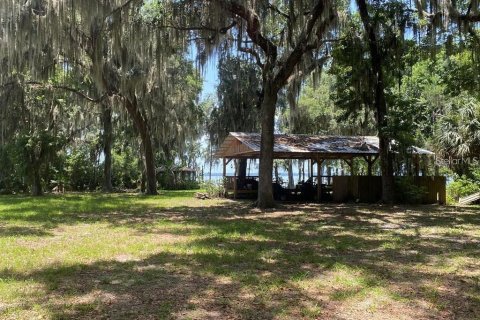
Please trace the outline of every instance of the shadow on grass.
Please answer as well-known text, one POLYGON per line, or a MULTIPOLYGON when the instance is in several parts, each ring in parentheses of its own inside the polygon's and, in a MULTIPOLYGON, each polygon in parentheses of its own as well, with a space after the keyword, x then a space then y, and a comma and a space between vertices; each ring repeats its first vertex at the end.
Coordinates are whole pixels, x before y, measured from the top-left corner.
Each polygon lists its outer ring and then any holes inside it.
POLYGON ((193 198, 194 191, 170 191, 162 193, 158 196, 147 196, 132 194, 80 194, 52 195, 36 198, 25 196, 0 196, 0 221, 19 221, 42 224, 46 227, 55 227, 60 224, 93 223, 103 221, 111 221, 115 223, 127 223, 131 220, 134 225, 140 219, 146 217, 154 217, 150 214, 154 211, 165 210, 168 205, 174 206, 178 203, 165 203, 165 201, 173 198, 179 203, 193 198))
POLYGON ((52 234, 48 232, 39 228, 26 227, 16 226, 4 226, 0 225, 0 238, 3 237, 8 237, 29 236, 42 237, 49 236, 52 234))
MULTIPOLYGON (((443 272, 439 269, 438 258, 452 258, 452 253, 465 258, 480 258, 479 239, 462 234, 453 236, 445 232, 433 235, 423 233, 424 228, 430 227, 447 229, 460 227, 480 227, 480 210, 431 206, 411 207, 394 207, 351 205, 304 205, 300 207, 288 205, 265 212, 251 211, 249 202, 230 202, 204 207, 178 206, 170 209, 149 204, 119 209, 122 205, 129 205, 132 201, 117 199, 108 201, 117 203, 119 207, 109 208, 105 205, 100 211, 94 211, 95 204, 87 204, 80 211, 74 203, 85 200, 69 198, 60 213, 49 213, 47 202, 39 212, 24 216, 27 222, 39 222, 53 226, 61 224, 86 223, 104 221, 114 225, 126 225, 142 233, 156 233, 155 222, 166 220, 193 227, 179 232, 191 236, 178 252, 162 252, 140 260, 126 261, 99 261, 88 264, 49 267, 24 274, 8 270, 0 271, 0 279, 7 281, 23 281, 32 280, 42 283, 46 289, 46 297, 25 297, 27 304, 39 304, 47 306, 53 318, 220 318, 274 319, 285 315, 291 318, 331 316, 341 307, 340 302, 355 298, 376 287, 407 300, 421 318, 452 318, 474 319, 480 317, 479 281, 475 277, 459 272, 443 272), (333 287, 321 282, 313 295, 299 285, 326 278, 327 273, 345 270, 356 275, 353 285, 333 287), (425 308, 417 301, 428 301, 435 309, 425 308), (430 283, 439 283, 440 289, 429 287, 430 283)), ((15 220, 22 219, 21 210, 12 209, 7 211, 6 216, 15 220)))

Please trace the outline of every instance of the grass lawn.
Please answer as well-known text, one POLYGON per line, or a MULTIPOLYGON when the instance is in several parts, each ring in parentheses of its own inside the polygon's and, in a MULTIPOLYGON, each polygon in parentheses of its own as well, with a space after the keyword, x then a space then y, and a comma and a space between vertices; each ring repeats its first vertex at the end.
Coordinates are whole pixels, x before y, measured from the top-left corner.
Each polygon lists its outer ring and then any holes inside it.
POLYGON ((480 319, 480 208, 463 208, 430 206, 408 207, 392 207, 353 205, 283 205, 276 209, 263 212, 251 208, 249 203, 224 200, 195 200, 192 192, 169 192, 157 197, 144 197, 136 195, 71 195, 36 198, 16 196, 0 197, 0 319, 9 319, 318 319, 480 319))

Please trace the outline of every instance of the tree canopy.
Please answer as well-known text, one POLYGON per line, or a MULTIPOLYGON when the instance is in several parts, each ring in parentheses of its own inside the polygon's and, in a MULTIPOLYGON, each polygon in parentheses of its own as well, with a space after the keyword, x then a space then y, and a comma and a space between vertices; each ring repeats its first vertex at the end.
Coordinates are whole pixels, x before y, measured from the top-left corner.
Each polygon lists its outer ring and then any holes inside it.
MULTIPOLYGON (((5 0, 0 3, 0 118, 0 143, 5 166, 0 173, 1 188, 31 190, 35 194, 66 183, 77 189, 102 189, 109 192, 116 186, 133 187, 137 182, 146 193, 156 194, 159 168, 181 165, 195 166, 199 152, 198 139, 207 132, 210 147, 218 146, 229 131, 262 131, 258 206, 272 207, 273 133, 281 127, 288 132, 332 134, 377 134, 380 139, 381 168, 383 180, 384 201, 392 201, 395 155, 413 144, 431 147, 443 156, 468 157, 480 151, 478 131, 480 75, 480 10, 478 1, 425 0, 346 1, 214 0, 203 1, 191 0, 113 0, 99 1, 33 0, 25 1, 5 0), (207 111, 201 104, 202 78, 208 61, 219 59, 217 102, 207 111), (118 167, 126 173, 118 176, 118 167)), ((459 175, 475 171, 466 166, 454 168, 459 175)))

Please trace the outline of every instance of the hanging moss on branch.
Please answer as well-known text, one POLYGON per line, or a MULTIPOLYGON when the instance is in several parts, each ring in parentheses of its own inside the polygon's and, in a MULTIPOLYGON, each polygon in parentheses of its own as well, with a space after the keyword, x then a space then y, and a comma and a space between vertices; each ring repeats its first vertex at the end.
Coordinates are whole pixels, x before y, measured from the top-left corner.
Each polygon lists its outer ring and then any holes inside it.
MULTIPOLYGON (((142 156, 147 179, 147 193, 156 194, 155 161, 155 147, 159 145, 182 146, 187 138, 198 135, 198 126, 190 125, 198 119, 199 114, 196 99, 200 89, 198 74, 183 57, 186 47, 185 39, 152 24, 145 12, 149 8, 140 0, 75 1, 65 0, 40 0, 23 2, 7 0, 0 3, 0 18, 5 26, 0 37, 0 58, 3 72, 0 76, 0 84, 14 77, 24 85, 46 83, 59 68, 66 74, 73 72, 75 68, 81 68, 95 87, 95 92, 103 96, 116 97, 135 126, 141 141, 142 156), (177 64, 180 70, 171 70, 172 64, 177 64)), ((60 83, 50 88, 74 91, 85 98, 93 95, 60 83)))

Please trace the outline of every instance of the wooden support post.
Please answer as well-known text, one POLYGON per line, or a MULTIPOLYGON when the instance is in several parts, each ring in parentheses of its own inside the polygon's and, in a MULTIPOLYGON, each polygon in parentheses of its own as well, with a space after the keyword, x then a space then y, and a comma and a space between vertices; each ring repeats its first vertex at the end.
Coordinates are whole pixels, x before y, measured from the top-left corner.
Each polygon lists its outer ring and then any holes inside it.
POLYGON ((368 162, 367 160, 368 168, 368 176, 371 177, 372 175, 373 165, 372 156, 368 156, 368 162))
POLYGON ((321 200, 321 167, 324 160, 323 159, 319 159, 318 161, 317 159, 317 197, 319 203, 321 200))
POLYGON ((324 162, 327 168, 327 183, 328 185, 332 185, 331 181, 332 177, 331 160, 325 160, 324 162))
POLYGON ((313 171, 314 161, 315 160, 311 159, 309 161, 309 178, 312 178, 313 176, 313 171))
POLYGON ((234 199, 236 199, 238 194, 237 178, 238 174, 238 169, 237 160, 235 160, 234 163, 234 199))
POLYGON ((223 177, 222 182, 224 190, 225 195, 227 198, 228 194, 228 181, 226 179, 226 158, 223 158, 222 165, 223 163, 223 177))
POLYGON ((226 168, 228 164, 232 159, 223 158, 223 182, 226 194, 228 194, 229 187, 231 187, 230 184, 230 183, 227 179, 226 180, 227 176, 226 168))

